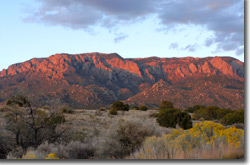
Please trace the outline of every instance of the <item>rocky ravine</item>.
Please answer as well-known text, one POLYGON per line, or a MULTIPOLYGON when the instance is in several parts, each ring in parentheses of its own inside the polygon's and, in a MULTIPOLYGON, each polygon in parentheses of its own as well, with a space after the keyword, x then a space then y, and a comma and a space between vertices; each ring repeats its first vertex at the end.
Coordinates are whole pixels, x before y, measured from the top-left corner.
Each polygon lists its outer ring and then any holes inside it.
POLYGON ((229 57, 218 57, 196 58, 189 57, 183 58, 160 58, 156 57, 144 58, 125 59, 115 53, 109 54, 91 53, 73 55, 65 54, 59 54, 53 55, 47 58, 34 59, 21 63, 12 65, 6 70, 0 71, 0 102, 3 103, 12 95, 19 94, 27 95, 35 105, 39 106, 47 104, 54 105, 67 104, 74 107, 85 108, 96 108, 110 105, 113 101, 122 100, 132 105, 137 104, 145 104, 152 107, 158 106, 161 101, 166 99, 171 101, 179 108, 183 108, 197 104, 208 105, 214 105, 226 108, 239 109, 244 108, 244 64, 236 59, 229 57))

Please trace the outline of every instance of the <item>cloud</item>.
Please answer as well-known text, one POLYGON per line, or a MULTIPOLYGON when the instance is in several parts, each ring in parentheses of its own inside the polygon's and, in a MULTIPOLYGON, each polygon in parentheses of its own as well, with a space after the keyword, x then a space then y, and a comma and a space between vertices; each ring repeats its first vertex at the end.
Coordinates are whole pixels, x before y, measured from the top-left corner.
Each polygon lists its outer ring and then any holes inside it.
POLYGON ((150 0, 114 0, 35 0, 40 3, 40 8, 36 10, 28 16, 25 20, 28 21, 38 22, 45 23, 51 25, 58 25, 75 29, 87 29, 92 26, 99 25, 107 27, 111 27, 114 25, 125 22, 132 22, 137 20, 142 19, 147 15, 154 12, 156 3, 150 0))
POLYGON ((175 43, 171 43, 169 46, 169 49, 178 50, 183 50, 191 52, 194 52, 199 48, 201 47, 196 43, 194 44, 190 44, 184 47, 179 47, 178 43, 176 41, 175 43))
POLYGON ((199 47, 200 46, 196 43, 194 44, 190 44, 183 48, 180 49, 182 50, 186 50, 190 52, 195 52, 199 47))
POLYGON ((241 48, 237 48, 236 53, 236 55, 240 56, 240 55, 244 54, 244 47, 239 47, 241 48))
MULTIPOLYGON (((217 46, 216 51, 224 51, 237 50, 237 48, 244 46, 244 0, 201 0, 177 0, 175 1, 169 1, 164 4, 161 9, 161 12, 159 12, 159 16, 161 21, 161 24, 169 28, 173 28, 180 25, 187 25, 185 26, 194 25, 201 26, 214 33, 214 35, 205 41, 205 46, 210 46, 214 44, 217 46)), ((245 52, 243 51, 238 51, 238 54, 245 52)))
POLYGON ((169 47, 169 49, 178 49, 179 46, 177 42, 173 43, 171 43, 169 47))
POLYGON ((114 42, 117 43, 118 43, 127 38, 129 36, 127 34, 119 33, 121 34, 116 34, 118 35, 114 38, 114 42))
POLYGON ((237 55, 244 53, 244 0, 135 0, 56 0, 36 0, 40 3, 40 7, 32 12, 25 20, 27 21, 43 23, 53 25, 68 27, 74 29, 81 29, 88 30, 96 26, 101 26, 110 29, 117 28, 121 25, 130 24, 145 19, 149 16, 154 15, 159 21, 163 29, 170 30, 175 30, 182 26, 199 26, 204 28, 213 33, 214 34, 204 41, 204 46, 210 47, 215 44, 216 48, 215 52, 224 51, 229 51, 234 50, 237 55))

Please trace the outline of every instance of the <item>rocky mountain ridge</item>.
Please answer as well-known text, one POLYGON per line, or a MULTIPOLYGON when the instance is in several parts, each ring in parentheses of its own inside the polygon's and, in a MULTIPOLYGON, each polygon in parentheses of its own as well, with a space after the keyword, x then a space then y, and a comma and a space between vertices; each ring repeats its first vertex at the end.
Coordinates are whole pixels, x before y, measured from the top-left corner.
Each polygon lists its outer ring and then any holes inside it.
POLYGON ((177 107, 182 108, 196 104, 211 105, 216 105, 221 107, 237 109, 244 108, 244 64, 238 60, 230 57, 218 57, 196 58, 189 57, 181 58, 158 58, 158 57, 126 59, 115 53, 108 54, 96 53, 87 53, 74 55, 66 54, 56 54, 46 58, 35 58, 22 63, 11 65, 8 69, 0 71, 0 102, 6 101, 8 97, 14 94, 23 94, 29 96, 36 105, 55 104, 60 104, 64 103, 74 107, 98 108, 100 106, 106 106, 117 100, 122 100, 132 105, 137 104, 145 104, 152 107, 157 106, 161 100, 167 99, 173 102, 177 107))

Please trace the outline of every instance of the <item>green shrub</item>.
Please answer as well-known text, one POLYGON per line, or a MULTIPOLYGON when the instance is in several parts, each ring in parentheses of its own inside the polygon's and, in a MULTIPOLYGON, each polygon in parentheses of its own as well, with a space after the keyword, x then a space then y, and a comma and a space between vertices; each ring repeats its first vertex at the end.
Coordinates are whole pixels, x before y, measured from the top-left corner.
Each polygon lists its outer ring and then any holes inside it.
POLYGON ((177 123, 181 128, 186 129, 192 128, 191 116, 187 113, 185 112, 180 112, 178 113, 177 114, 177 123))
POLYGON ((234 112, 230 109, 221 109, 218 107, 214 106, 210 106, 208 107, 194 111, 194 115, 193 115, 195 119, 204 118, 206 120, 221 120, 226 114, 234 112))
POLYGON ((45 105, 41 108, 48 110, 51 108, 47 105, 45 105))
POLYGON ((177 123, 176 118, 177 113, 181 112, 180 111, 179 109, 169 109, 167 110, 160 110, 160 111, 157 118, 157 122, 158 122, 160 126, 169 127, 175 128, 177 123))
POLYGON ((193 113, 197 110, 203 109, 206 107, 202 105, 195 105, 190 107, 189 107, 186 109, 185 110, 186 112, 193 113))
POLYGON ((129 111, 129 105, 127 104, 122 103, 124 102, 119 101, 115 101, 114 103, 113 101, 113 105, 112 103, 111 109, 116 109, 118 112, 118 110, 129 111))
POLYGON ((132 110, 139 110, 139 107, 138 106, 134 106, 133 105, 132 110))
POLYGON ((104 108, 100 108, 99 111, 106 112, 106 109, 104 108))
POLYGON ((237 123, 243 123, 244 125, 244 110, 238 110, 240 111, 236 111, 232 113, 229 113, 223 117, 222 122, 223 124, 227 125, 231 125, 237 123))
POLYGON ((115 108, 111 108, 109 112, 111 115, 117 115, 117 110, 115 108))
POLYGON ((165 100, 167 101, 162 101, 160 106, 159 109, 160 110, 169 109, 173 109, 174 107, 172 102, 165 100))
POLYGON ((148 110, 148 107, 144 105, 141 105, 139 108, 139 110, 146 111, 148 110))
POLYGON ((191 116, 186 112, 182 112, 178 109, 167 109, 163 110, 160 110, 160 111, 157 117, 157 122, 158 122, 160 126, 169 127, 175 128, 177 124, 181 127, 181 128, 186 129, 192 128, 191 116))
POLYGON ((158 113, 157 113, 153 112, 155 113, 150 113, 149 116, 150 118, 154 118, 158 117, 158 113))
POLYGON ((17 96, 11 96, 8 100, 6 104, 6 105, 10 106, 14 105, 18 105, 20 107, 30 107, 31 105, 28 99, 27 98, 27 97, 19 95, 17 96))
POLYGON ((70 108, 68 107, 64 107, 60 108, 60 110, 62 113, 73 114, 74 111, 70 108))
POLYGON ((233 110, 229 109, 218 109, 216 112, 216 119, 220 120, 224 118, 224 116, 226 116, 228 114, 233 112, 233 110))

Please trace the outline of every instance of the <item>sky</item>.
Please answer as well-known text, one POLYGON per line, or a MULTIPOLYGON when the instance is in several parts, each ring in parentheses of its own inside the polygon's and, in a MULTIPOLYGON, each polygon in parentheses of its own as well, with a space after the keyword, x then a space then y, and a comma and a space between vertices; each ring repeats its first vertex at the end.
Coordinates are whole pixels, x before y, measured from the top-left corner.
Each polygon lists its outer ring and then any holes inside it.
POLYGON ((155 56, 167 58, 174 57, 186 57, 229 56, 239 59, 240 61, 244 61, 244 0, 29 0, 23 0, 7 1, 0 2, 0 18, 1 22, 0 31, 0 70, 5 69, 12 64, 26 61, 35 58, 47 57, 57 53, 65 53, 74 54, 94 52, 107 53, 117 53, 125 58, 141 58, 155 56))

